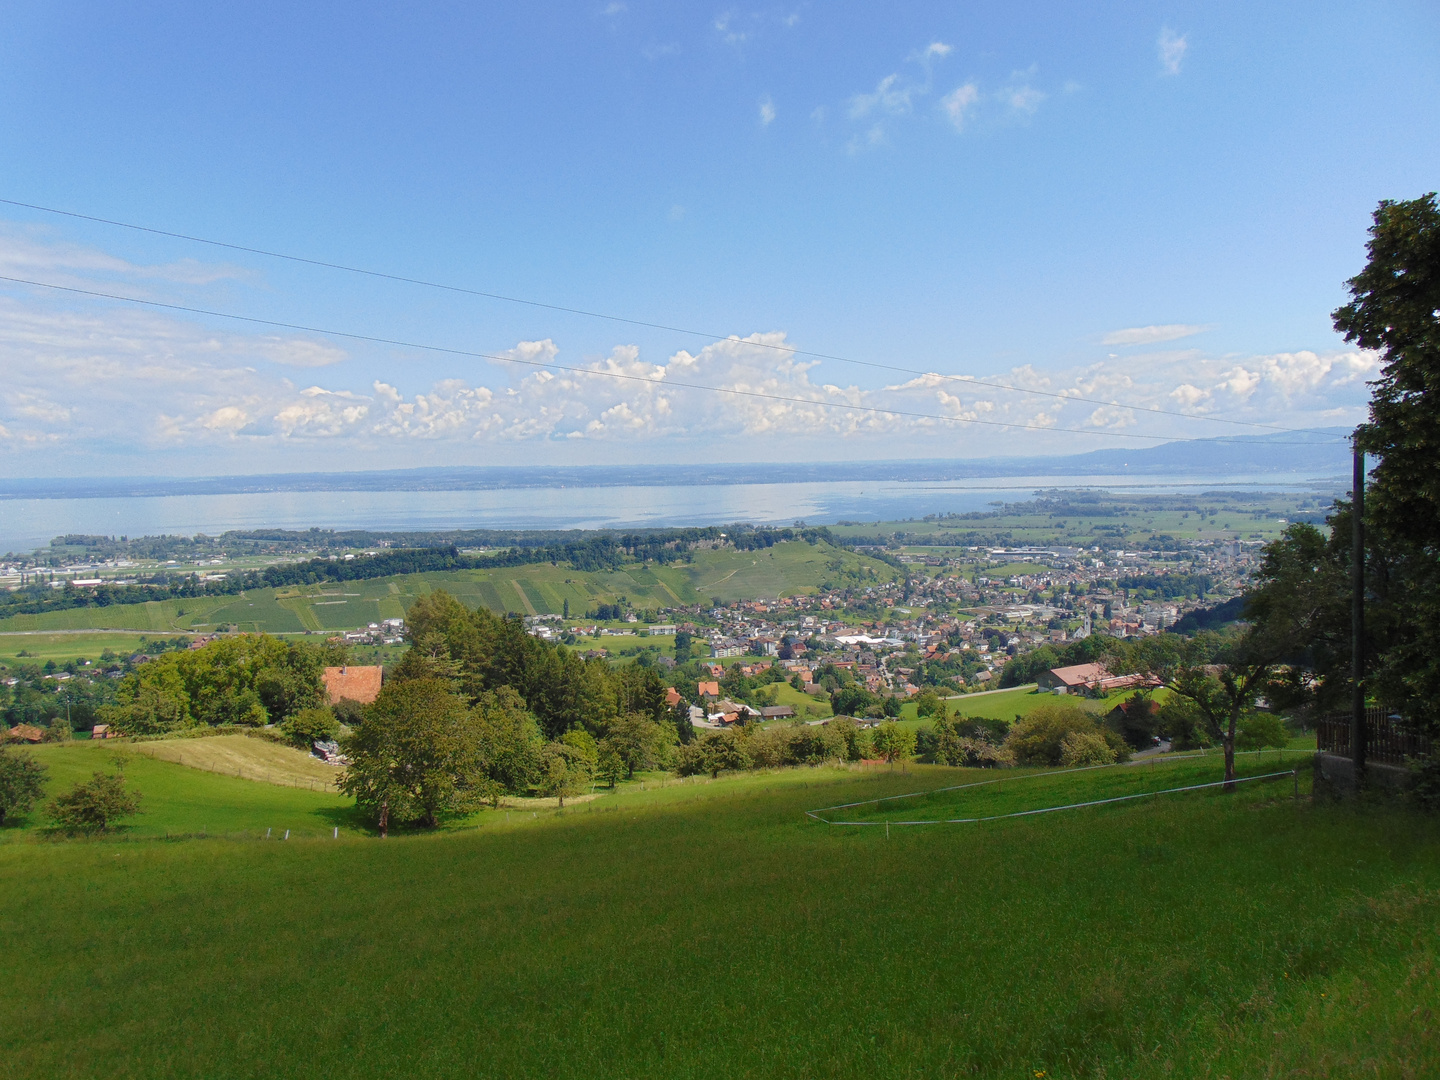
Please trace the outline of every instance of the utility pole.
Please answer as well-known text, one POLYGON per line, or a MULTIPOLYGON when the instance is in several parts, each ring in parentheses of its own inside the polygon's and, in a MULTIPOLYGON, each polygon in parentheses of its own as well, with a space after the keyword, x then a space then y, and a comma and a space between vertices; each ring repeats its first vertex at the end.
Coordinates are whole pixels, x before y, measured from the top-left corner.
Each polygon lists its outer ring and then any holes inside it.
POLYGON ((1353 448, 1351 598, 1352 676, 1351 755, 1357 792, 1364 786, 1365 779, 1367 730, 1364 679, 1365 670, 1364 611, 1365 575, 1364 514, 1365 455, 1359 444, 1357 431, 1353 448))

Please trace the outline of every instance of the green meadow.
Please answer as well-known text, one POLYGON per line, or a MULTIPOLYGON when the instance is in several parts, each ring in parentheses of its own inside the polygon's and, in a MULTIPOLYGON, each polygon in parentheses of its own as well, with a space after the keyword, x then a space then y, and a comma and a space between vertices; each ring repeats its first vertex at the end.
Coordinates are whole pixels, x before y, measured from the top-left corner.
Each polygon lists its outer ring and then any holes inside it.
POLYGON ((484 606, 497 613, 562 614, 567 602, 574 620, 601 604, 625 600, 638 609, 656 609, 706 601, 769 598, 814 592, 820 584, 849 574, 851 580, 890 581, 896 572, 883 562, 827 545, 790 540, 761 551, 716 550, 695 552, 694 562, 669 565, 638 564, 613 571, 580 571, 548 564, 484 570, 427 573, 321 586, 250 590, 240 595, 163 601, 12 616, 0 621, 0 634, 16 631, 130 630, 163 633, 210 630, 231 624, 243 631, 287 633, 339 631, 402 616, 412 601, 437 589, 446 589, 469 607, 484 606))
MULTIPOLYGON (((995 773, 908 765, 907 770, 816 768, 677 782, 652 776, 567 810, 487 812, 436 833, 377 839, 353 828, 336 798, 136 759, 125 770, 145 795, 147 813, 114 838, 56 840, 30 826, 0 832, 0 1077, 943 1077, 1424 1077, 1440 1074, 1435 986, 1440 969, 1440 824, 1393 806, 1339 807, 1310 802, 1308 781, 1253 784, 976 825, 903 828, 826 827, 804 817, 815 807, 995 778, 995 773), (290 820, 291 841, 258 838, 290 820)), ((1218 774, 1218 762, 1190 762, 1004 780, 1028 799, 1077 800, 1114 786, 1218 774)), ((113 746, 42 748, 60 783, 88 772, 113 746)))
MULTIPOLYGON (((257 782, 244 778, 182 766, 148 756, 145 751, 165 743, 141 743, 135 752, 125 747, 123 740, 61 744, 45 744, 23 750, 48 767, 50 793, 55 794, 91 777, 95 771, 114 771, 118 758, 128 782, 142 794, 142 812, 118 834, 126 839, 141 840, 196 834, 237 836, 262 834, 269 828, 279 835, 290 829, 293 836, 332 836, 336 826, 344 832, 365 828, 355 817, 353 801, 331 792, 257 782)), ((19 825, 0 828, 0 844, 34 838, 43 833, 44 817, 38 809, 19 825)))

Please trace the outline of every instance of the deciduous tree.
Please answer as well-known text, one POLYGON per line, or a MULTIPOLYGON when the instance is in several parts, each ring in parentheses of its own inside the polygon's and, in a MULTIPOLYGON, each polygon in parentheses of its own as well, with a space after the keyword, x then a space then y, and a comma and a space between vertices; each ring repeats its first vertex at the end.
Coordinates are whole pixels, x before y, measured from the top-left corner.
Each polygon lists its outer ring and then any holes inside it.
POLYGON ((4 824, 7 817, 27 813, 44 792, 44 783, 48 770, 29 754, 11 752, 0 745, 0 825, 4 824))

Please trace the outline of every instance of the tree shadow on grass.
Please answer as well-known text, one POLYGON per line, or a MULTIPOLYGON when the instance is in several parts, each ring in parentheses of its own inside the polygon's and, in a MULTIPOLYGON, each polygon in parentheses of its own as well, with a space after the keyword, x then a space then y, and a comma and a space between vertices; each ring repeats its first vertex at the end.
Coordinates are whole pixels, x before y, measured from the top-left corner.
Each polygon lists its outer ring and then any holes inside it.
POLYGON ((324 821, 329 827, 364 833, 371 835, 378 835, 378 830, 368 814, 357 805, 326 807, 313 811, 314 816, 324 821))

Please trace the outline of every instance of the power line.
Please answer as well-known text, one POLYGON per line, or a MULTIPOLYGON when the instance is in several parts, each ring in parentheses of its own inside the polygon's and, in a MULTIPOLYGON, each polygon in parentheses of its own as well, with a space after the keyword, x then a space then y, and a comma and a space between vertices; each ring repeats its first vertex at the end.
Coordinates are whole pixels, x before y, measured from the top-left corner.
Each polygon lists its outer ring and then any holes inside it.
MULTIPOLYGON (((385 280, 628 325, 713 340, 725 340, 731 336, 550 303, 279 252, 9 199, 0 198, 2 204, 215 247, 385 280)), ((1220 424, 1294 433, 1314 432, 1318 429, 1297 428, 1121 403, 1060 392, 1045 391, 966 376, 950 375, 763 342, 746 342, 751 345, 793 355, 832 361, 926 378, 933 378, 1019 393, 1220 424)))
POLYGON ((0 275, 0 281, 190 314, 221 318, 263 326, 469 358, 486 360, 657 386, 671 386, 739 397, 806 405, 864 414, 905 417, 1019 430, 1059 432, 1160 442, 1198 442, 1207 440, 1062 427, 1045 427, 874 406, 867 406, 693 383, 668 379, 658 380, 640 376, 488 353, 420 343, 242 315, 216 310, 151 300, 10 276, 0 275))

